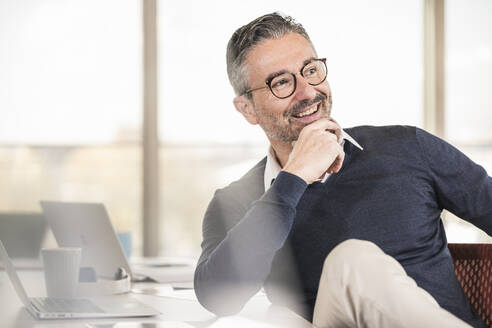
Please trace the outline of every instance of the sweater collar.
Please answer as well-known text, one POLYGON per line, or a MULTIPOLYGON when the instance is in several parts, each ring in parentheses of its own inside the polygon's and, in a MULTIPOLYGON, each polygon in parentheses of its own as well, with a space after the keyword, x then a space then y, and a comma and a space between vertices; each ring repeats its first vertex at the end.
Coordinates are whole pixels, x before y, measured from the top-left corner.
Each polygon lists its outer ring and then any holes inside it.
MULTIPOLYGON (((264 183, 265 191, 267 191, 275 179, 282 169, 276 158, 273 148, 270 146, 268 151, 267 156, 266 164, 264 174, 264 183)), ((353 144, 353 145, 363 151, 363 147, 352 137, 346 132, 342 129, 342 137, 339 144, 343 147, 346 140, 353 144)), ((326 173, 322 179, 316 180, 323 183, 327 180, 330 174, 326 173)))

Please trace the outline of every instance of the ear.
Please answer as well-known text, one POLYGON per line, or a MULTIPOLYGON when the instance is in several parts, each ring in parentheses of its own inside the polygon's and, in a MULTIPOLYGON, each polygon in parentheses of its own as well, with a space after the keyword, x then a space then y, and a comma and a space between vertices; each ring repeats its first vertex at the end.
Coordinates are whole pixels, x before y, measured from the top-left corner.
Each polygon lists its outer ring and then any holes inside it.
POLYGON ((235 105, 236 110, 242 114, 249 123, 254 125, 258 124, 257 116, 252 101, 244 95, 240 96, 238 96, 233 99, 234 107, 235 105))

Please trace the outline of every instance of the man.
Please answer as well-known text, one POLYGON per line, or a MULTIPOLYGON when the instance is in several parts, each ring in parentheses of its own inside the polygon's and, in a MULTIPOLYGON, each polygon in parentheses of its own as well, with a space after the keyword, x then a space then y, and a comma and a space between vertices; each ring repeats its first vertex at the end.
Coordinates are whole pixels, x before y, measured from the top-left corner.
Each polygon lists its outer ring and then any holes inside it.
POLYGON ((455 275, 440 215, 444 207, 488 232, 492 231, 492 180, 483 169, 447 143, 419 129, 411 127, 359 127, 343 130, 331 117, 331 96, 325 60, 318 57, 306 31, 291 18, 274 13, 258 18, 237 30, 229 42, 227 50, 228 75, 236 95, 234 105, 249 123, 261 125, 271 145, 268 155, 239 180, 217 191, 204 217, 202 253, 195 274, 195 290, 199 301, 205 308, 219 315, 235 314, 262 286, 273 303, 288 306, 310 320, 318 327, 478 327, 485 326, 471 308, 455 275))

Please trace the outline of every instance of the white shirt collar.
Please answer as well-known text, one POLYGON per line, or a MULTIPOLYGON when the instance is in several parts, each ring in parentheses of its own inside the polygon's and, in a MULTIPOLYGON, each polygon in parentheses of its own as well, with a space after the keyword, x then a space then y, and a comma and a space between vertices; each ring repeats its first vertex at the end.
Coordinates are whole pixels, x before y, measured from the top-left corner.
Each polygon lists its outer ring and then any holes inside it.
MULTIPOLYGON (((265 191, 269 189, 272 183, 273 179, 275 179, 282 169, 280 165, 277 160, 272 147, 270 146, 268 151, 264 175, 264 181, 265 191)), ((352 138, 349 134, 342 130, 342 139, 339 143, 343 146, 346 139, 348 141, 361 150, 363 149, 356 140, 352 138)), ((323 183, 327 180, 330 175, 330 174, 326 173, 323 179, 317 180, 323 183)))

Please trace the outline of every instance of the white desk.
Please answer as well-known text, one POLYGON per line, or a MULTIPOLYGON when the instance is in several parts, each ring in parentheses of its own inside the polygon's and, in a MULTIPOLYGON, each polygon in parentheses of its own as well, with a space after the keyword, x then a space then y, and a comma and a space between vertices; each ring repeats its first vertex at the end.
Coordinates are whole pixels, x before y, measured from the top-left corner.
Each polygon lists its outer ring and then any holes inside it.
MULTIPOLYGON (((26 311, 11 284, 4 270, 0 270, 0 327, 17 328, 34 327, 38 328, 45 327, 55 328, 70 327, 86 328, 86 323, 114 323, 126 321, 141 322, 186 322, 192 327, 203 328, 207 327, 214 328, 230 327, 235 328, 249 328, 259 327, 263 328, 284 327, 312 327, 309 322, 288 309, 271 305, 264 295, 259 294, 254 296, 241 312, 237 315, 229 317, 218 318, 200 306, 189 290, 176 292, 173 296, 154 296, 142 294, 131 294, 136 298, 160 311, 162 315, 156 317, 140 319, 110 319, 62 320, 36 320, 26 311)), ((42 271, 18 270, 20 278, 30 297, 46 295, 42 271)), ((134 284, 135 289, 151 287, 156 284, 144 283, 134 284)), ((128 296, 114 296, 123 298, 128 296)))

